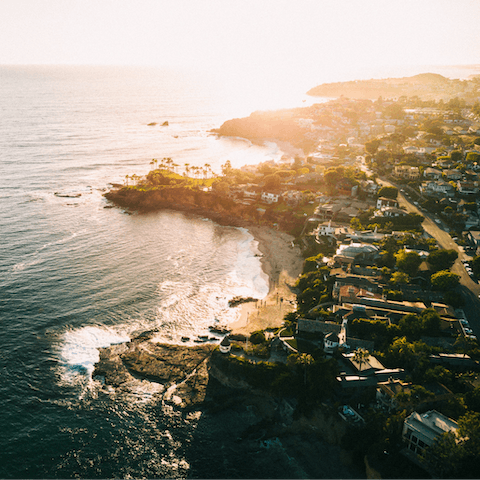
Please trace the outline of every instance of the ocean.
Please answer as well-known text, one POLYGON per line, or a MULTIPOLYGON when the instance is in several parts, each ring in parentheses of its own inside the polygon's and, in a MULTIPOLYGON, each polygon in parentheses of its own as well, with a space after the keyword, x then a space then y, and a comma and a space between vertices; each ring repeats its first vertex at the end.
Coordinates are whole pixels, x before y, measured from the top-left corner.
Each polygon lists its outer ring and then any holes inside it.
POLYGON ((248 115, 255 110, 306 105, 315 102, 299 90, 282 96, 273 90, 243 89, 239 82, 229 85, 213 75, 178 70, 112 67, 0 66, 0 368, 0 478, 296 478, 306 474, 282 451, 246 451, 228 432, 252 417, 249 411, 238 411, 235 416, 211 417, 201 411, 185 415, 157 400, 158 384, 139 381, 121 394, 105 387, 91 375, 101 347, 127 341, 141 331, 157 329, 159 341, 179 343, 181 337, 205 334, 216 318, 229 323, 239 312, 228 307, 228 300, 236 295, 266 296, 269 281, 262 272, 253 237, 246 230, 219 226, 206 219, 169 211, 138 215, 108 206, 103 196, 110 183, 122 183, 128 174, 146 175, 152 159, 170 157, 179 165, 202 166, 208 162, 216 172, 227 159, 236 167, 282 158, 283 152, 273 143, 258 147, 242 139, 218 138, 209 132, 230 118, 248 115), (253 460, 245 463, 245 454, 253 460))

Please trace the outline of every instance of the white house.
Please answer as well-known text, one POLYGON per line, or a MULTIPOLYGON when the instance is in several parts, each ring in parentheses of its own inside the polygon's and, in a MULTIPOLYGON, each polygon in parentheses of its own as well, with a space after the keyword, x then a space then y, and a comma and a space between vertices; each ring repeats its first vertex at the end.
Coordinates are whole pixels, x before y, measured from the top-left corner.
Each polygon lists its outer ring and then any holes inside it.
POLYGON ((273 203, 277 203, 279 199, 280 195, 278 194, 270 193, 266 192, 262 192, 261 196, 261 200, 269 204, 273 203))
POLYGON ((440 195, 453 196, 455 191, 454 187, 450 183, 440 180, 436 182, 434 181, 425 182, 421 185, 420 189, 422 193, 429 195, 440 195))
POLYGON ((433 444, 436 438, 444 433, 449 432, 457 433, 458 427, 458 423, 433 409, 423 414, 414 412, 405 419, 402 434, 402 438, 406 443, 408 448, 416 454, 422 453, 425 448, 433 444))
POLYGON ((227 337, 224 337, 220 343, 219 348, 220 352, 223 353, 229 353, 231 349, 231 343, 227 337))
POLYGON ((398 208, 399 205, 397 200, 383 197, 379 197, 377 200, 377 204, 375 208, 380 209, 387 207, 393 207, 398 208))
POLYGON ((381 211, 376 211, 374 215, 380 217, 380 216, 387 217, 402 217, 408 215, 408 212, 404 210, 398 208, 392 207, 386 207, 379 210, 381 211))

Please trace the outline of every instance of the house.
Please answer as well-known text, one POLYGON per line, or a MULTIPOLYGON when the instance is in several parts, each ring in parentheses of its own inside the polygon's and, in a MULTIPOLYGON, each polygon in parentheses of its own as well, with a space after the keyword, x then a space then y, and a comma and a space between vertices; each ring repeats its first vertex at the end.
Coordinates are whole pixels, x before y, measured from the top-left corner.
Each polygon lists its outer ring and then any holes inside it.
POLYGON ((282 197, 285 202, 290 205, 297 205, 303 201, 304 200, 304 196, 303 192, 296 190, 290 190, 283 193, 282 197))
POLYGON ((220 343, 219 348, 220 352, 223 353, 229 353, 231 349, 231 343, 228 338, 229 337, 225 336, 220 343))
POLYGON ((479 190, 479 183, 476 181, 457 181, 457 185, 458 193, 462 195, 474 195, 478 194, 479 190))
POLYGON ((334 261, 341 263, 357 263, 366 264, 375 263, 378 259, 380 257, 379 248, 373 245, 357 243, 353 243, 349 245, 343 244, 338 248, 334 257, 334 261))
POLYGON ((386 207, 379 211, 377 210, 374 214, 374 216, 381 217, 403 217, 408 215, 409 213, 406 211, 398 208, 392 207, 386 207))
POLYGON ((442 172, 441 170, 430 167, 426 167, 424 171, 424 177, 428 179, 435 180, 439 180, 442 176, 442 172))
POLYGON ((395 379, 391 377, 388 381, 384 382, 379 382, 377 385, 376 399, 379 406, 386 408, 389 410, 395 409, 398 407, 398 403, 396 399, 396 395, 401 392, 409 394, 411 389, 412 384, 403 381, 399 379, 395 379))
POLYGON ((324 336, 324 348, 325 352, 330 353, 334 351, 340 344, 340 339, 338 334, 334 332, 332 332, 324 336))
POLYGON ((360 374, 365 376, 374 375, 376 371, 380 371, 386 369, 377 359, 377 358, 369 354, 362 360, 357 359, 355 351, 351 353, 346 353, 342 354, 343 359, 350 369, 353 369, 356 375, 360 374))
POLYGON ((319 239, 322 237, 330 237, 335 239, 339 239, 343 238, 347 236, 350 230, 348 227, 338 225, 334 224, 330 221, 318 225, 316 233, 317 238, 319 239))
POLYGON ((322 220, 329 220, 333 219, 336 215, 342 208, 341 204, 333 203, 325 203, 318 206, 315 211, 315 215, 322 220))
POLYGON ((270 193, 266 192, 262 192, 261 196, 261 200, 264 202, 269 204, 276 203, 278 202, 280 195, 278 194, 270 193))
POLYGON ((455 192, 455 188, 449 183, 442 180, 436 181, 430 181, 422 183, 420 187, 420 191, 426 195, 439 196, 437 195, 448 196, 453 196, 455 192))
POLYGON ((393 174, 397 177, 407 179, 413 180, 420 177, 420 171, 418 167, 417 166, 401 165, 395 165, 393 174))
POLYGON ((461 179, 462 179, 463 175, 461 171, 456 169, 452 169, 454 170, 444 170, 443 173, 443 177, 448 181, 457 181, 461 179))
POLYGON ((394 207, 398 209, 399 205, 397 200, 384 197, 379 197, 377 200, 376 209, 381 209, 387 207, 394 207))
POLYGON ((415 411, 405 419, 402 434, 402 439, 407 443, 407 448, 416 454, 420 454, 428 446, 432 445, 437 437, 447 432, 451 432, 456 433, 458 429, 458 424, 453 420, 440 413, 435 410, 431 410, 421 415, 415 411))
MULTIPOLYGON (((355 231, 347 235, 347 239, 348 238, 355 242, 366 243, 371 243, 378 242, 382 241, 386 234, 378 233, 376 227, 374 231, 371 230, 355 231)), ((388 208, 390 207, 385 207, 388 208)))
POLYGON ((350 303, 355 304, 358 298, 362 297, 367 296, 371 298, 376 298, 381 299, 382 295, 379 293, 375 293, 366 289, 354 286, 355 285, 344 285, 340 286, 336 292, 338 291, 338 301, 340 304, 345 303, 350 303))

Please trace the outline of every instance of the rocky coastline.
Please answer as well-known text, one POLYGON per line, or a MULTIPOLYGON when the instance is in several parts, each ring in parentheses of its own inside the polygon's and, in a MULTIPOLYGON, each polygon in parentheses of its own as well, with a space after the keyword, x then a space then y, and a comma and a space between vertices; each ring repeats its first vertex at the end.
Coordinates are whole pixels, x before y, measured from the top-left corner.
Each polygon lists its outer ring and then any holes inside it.
POLYGON ((327 409, 317 409, 307 417, 295 414, 295 407, 290 400, 273 396, 261 390, 251 388, 244 380, 227 375, 215 361, 214 346, 210 344, 195 346, 160 344, 152 340, 156 332, 145 332, 129 342, 101 349, 99 362, 95 365, 94 378, 102 380, 104 387, 128 391, 133 382, 152 382, 162 385, 157 394, 162 401, 181 411, 185 416, 197 412, 208 415, 210 420, 217 418, 221 424, 223 418, 237 418, 238 428, 231 433, 236 442, 241 442, 252 450, 276 448, 298 473, 298 478, 364 478, 364 472, 357 470, 348 454, 340 446, 341 439, 345 433, 346 427, 339 417, 327 409))

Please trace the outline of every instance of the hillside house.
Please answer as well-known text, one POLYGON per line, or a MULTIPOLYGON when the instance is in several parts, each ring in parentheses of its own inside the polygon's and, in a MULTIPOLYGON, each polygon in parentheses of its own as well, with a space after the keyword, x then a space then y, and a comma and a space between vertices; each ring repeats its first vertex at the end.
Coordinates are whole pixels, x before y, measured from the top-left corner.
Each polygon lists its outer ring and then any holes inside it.
POLYGON ((455 192, 455 188, 449 183, 442 180, 437 181, 433 181, 425 182, 420 186, 420 190, 423 194, 433 196, 454 196, 455 192))
POLYGON ((447 432, 451 432, 456 433, 458 429, 458 424, 453 420, 440 413, 435 410, 431 410, 423 414, 414 412, 405 419, 402 434, 402 438, 406 443, 408 448, 417 455, 423 452, 426 447, 432 445, 437 437, 447 432))
POLYGON ((387 207, 380 210, 375 211, 374 216, 381 217, 403 217, 408 215, 408 212, 404 210, 398 208, 392 207, 387 207))
POLYGON ((479 182, 477 181, 467 181, 463 180, 461 181, 457 181, 457 185, 458 193, 461 195, 474 195, 478 194, 479 190, 479 182))
POLYGON ((398 208, 399 206, 398 202, 396 199, 392 199, 384 197, 379 197, 377 200, 376 209, 381 209, 387 207, 393 207, 398 208))
POLYGON ((456 169, 452 169, 454 170, 444 170, 442 174, 443 177, 448 181, 457 181, 462 179, 463 175, 461 171, 456 169))
POLYGON ((266 192, 262 192, 261 196, 261 200, 266 203, 270 204, 275 203, 277 203, 279 200, 280 195, 278 194, 266 192))
POLYGON ((401 165, 395 165, 393 175, 399 178, 407 179, 410 180, 414 180, 420 177, 420 171, 418 167, 417 166, 401 165))
POLYGON ((426 167, 424 171, 424 177, 431 180, 439 180, 442 176, 442 172, 441 170, 430 167, 426 167))

